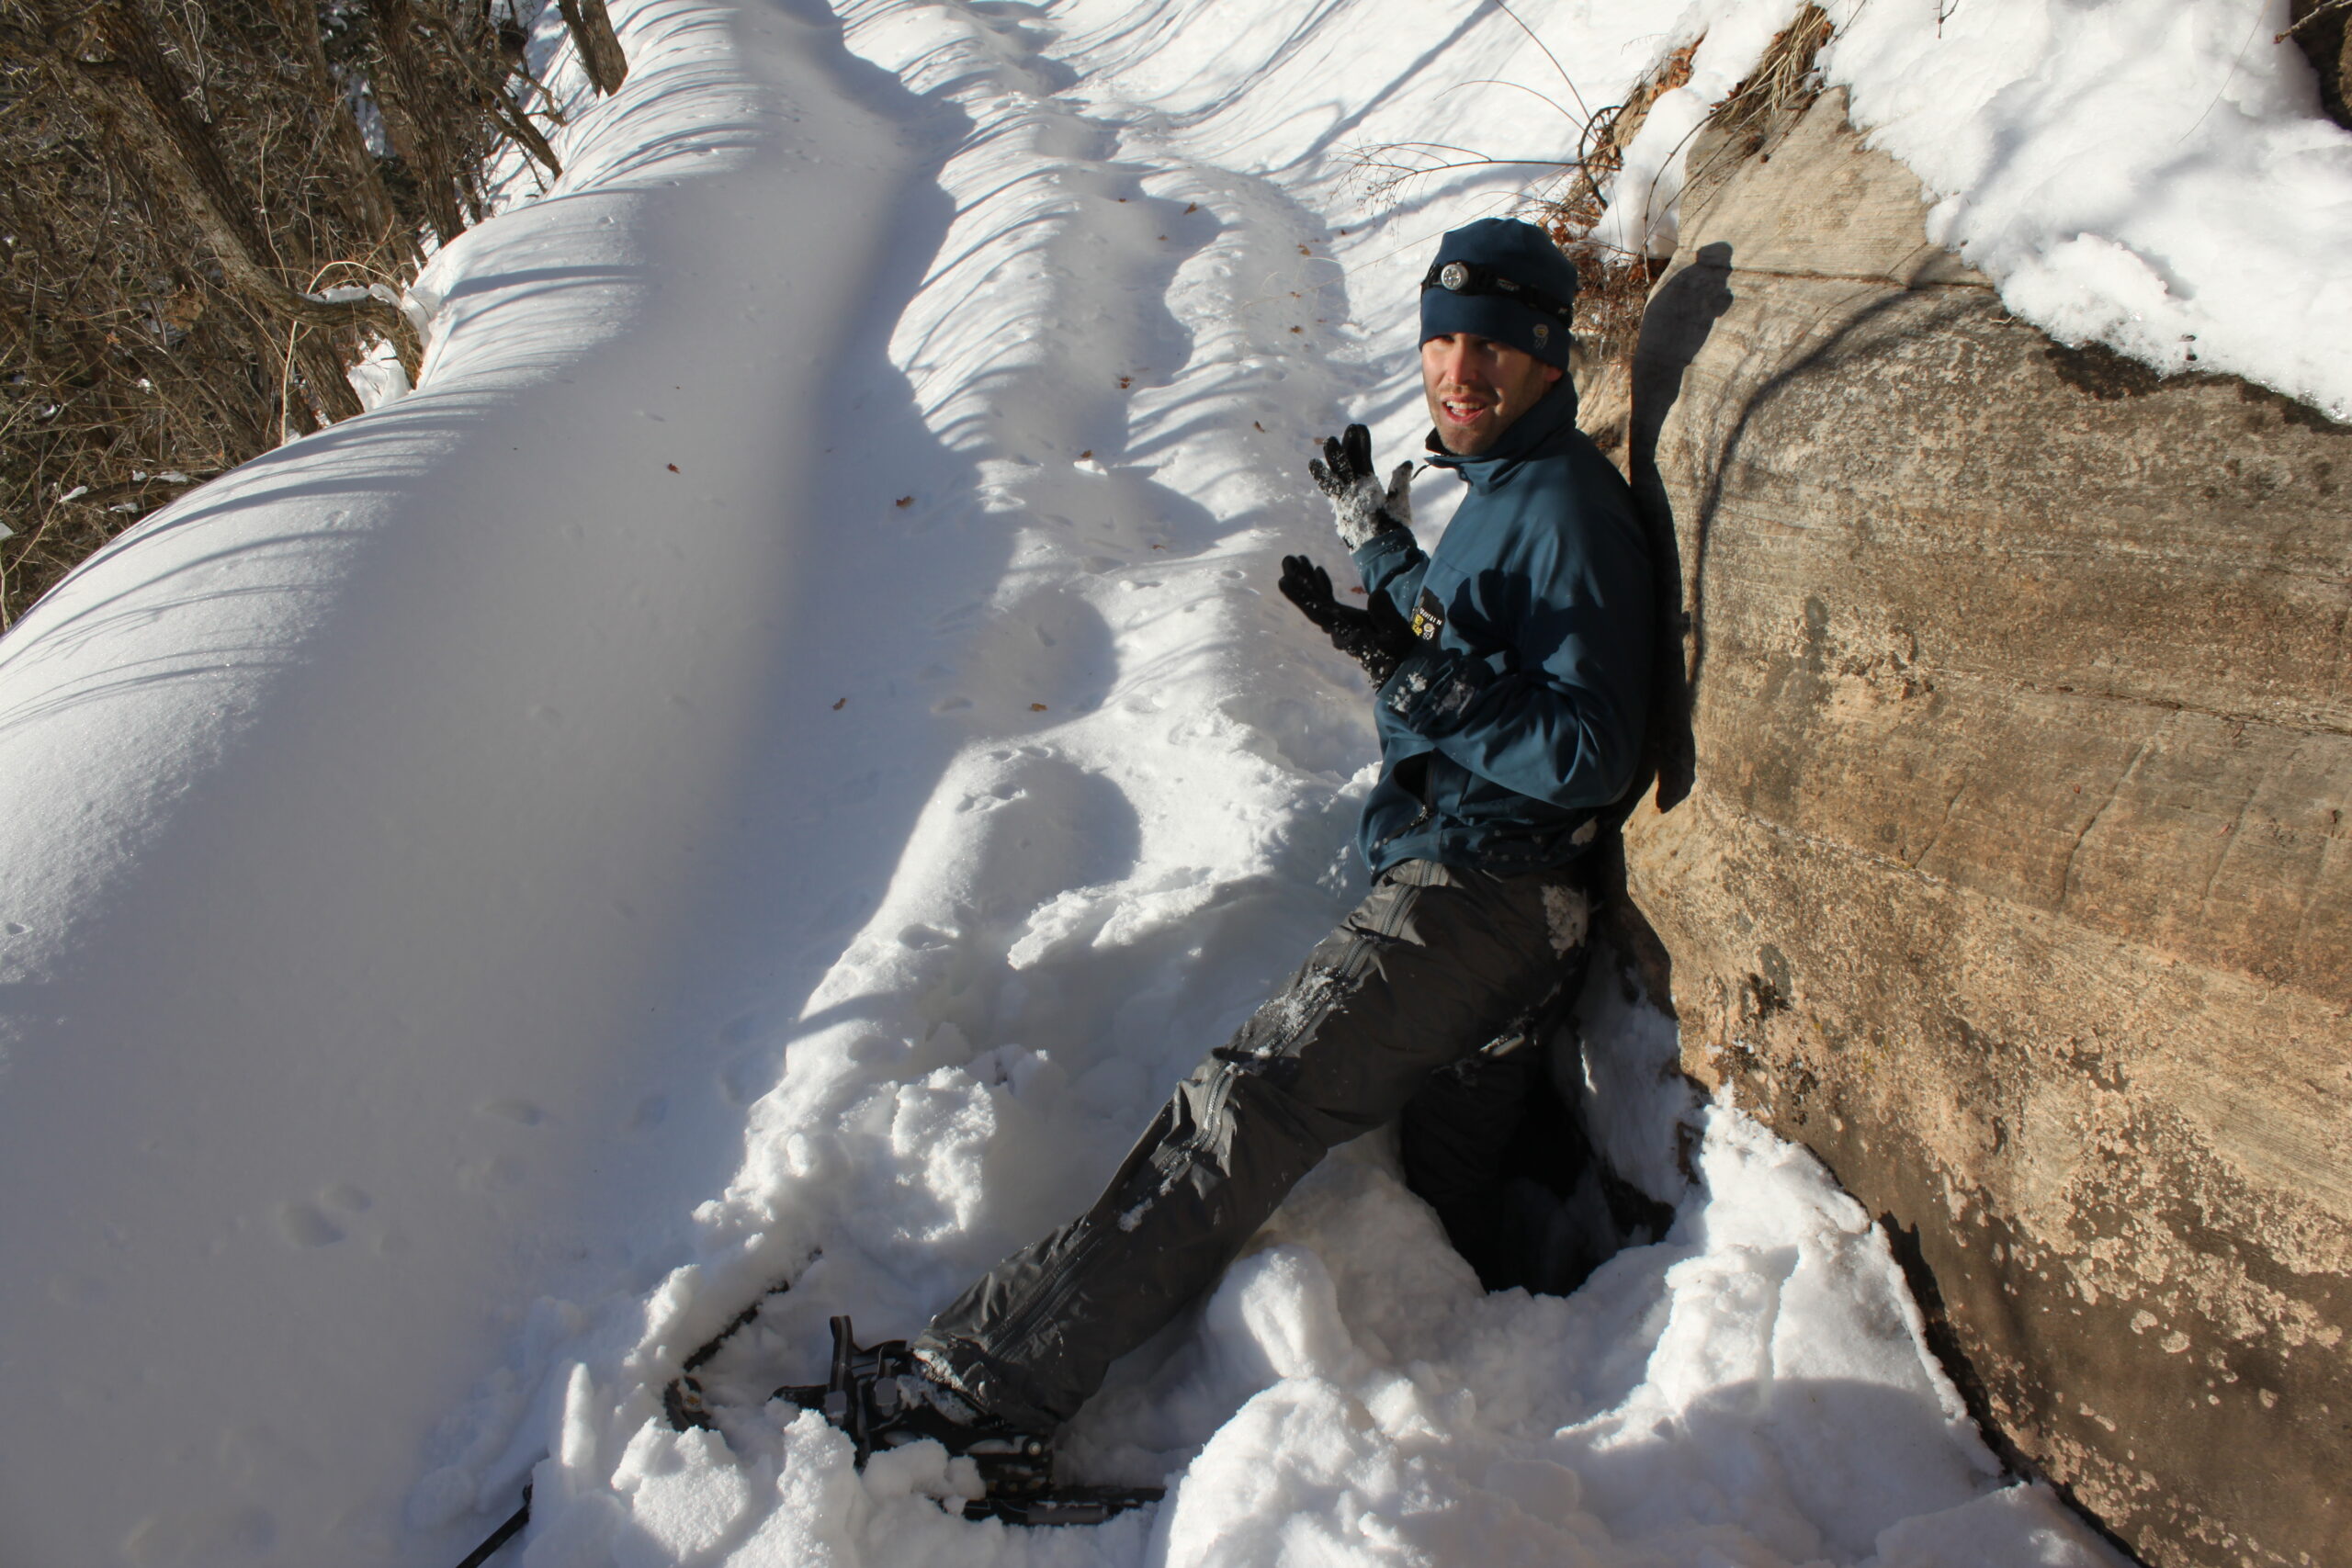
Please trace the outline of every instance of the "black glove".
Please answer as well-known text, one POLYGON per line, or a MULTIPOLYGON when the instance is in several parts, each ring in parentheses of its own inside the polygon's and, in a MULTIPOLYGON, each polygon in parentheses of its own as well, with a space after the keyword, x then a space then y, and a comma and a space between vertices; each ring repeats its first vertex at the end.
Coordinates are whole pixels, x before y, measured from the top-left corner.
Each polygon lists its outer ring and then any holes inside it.
POLYGON ((1323 460, 1310 459, 1309 473, 1329 500, 1341 541, 1352 552, 1381 534, 1408 528, 1411 518, 1409 483, 1415 466, 1410 460, 1398 466, 1385 489, 1373 471, 1369 428, 1358 423, 1346 427, 1344 440, 1326 437, 1323 460))
POLYGON ((1376 687, 1384 685, 1402 660, 1415 651, 1419 644, 1385 593, 1372 593, 1367 610, 1340 604, 1335 600, 1329 574, 1304 556, 1284 557, 1278 588, 1311 622, 1325 632, 1336 649, 1359 661, 1376 687))

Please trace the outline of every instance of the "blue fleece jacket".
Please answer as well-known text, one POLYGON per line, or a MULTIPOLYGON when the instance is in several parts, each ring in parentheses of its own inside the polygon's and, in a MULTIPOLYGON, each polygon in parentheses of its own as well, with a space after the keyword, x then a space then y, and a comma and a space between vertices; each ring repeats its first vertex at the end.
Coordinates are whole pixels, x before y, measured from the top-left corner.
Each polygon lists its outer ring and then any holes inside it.
POLYGON ((1574 423, 1575 396, 1566 377, 1482 455, 1435 457, 1433 465, 1455 469, 1470 489, 1431 557, 1401 530, 1376 536, 1353 554, 1367 591, 1387 594, 1421 639, 1376 699, 1383 773, 1366 805, 1358 843, 1373 874, 1415 857, 1504 874, 1559 865, 1579 855, 1634 780, 1649 690, 1654 607, 1651 558, 1628 485, 1574 423))

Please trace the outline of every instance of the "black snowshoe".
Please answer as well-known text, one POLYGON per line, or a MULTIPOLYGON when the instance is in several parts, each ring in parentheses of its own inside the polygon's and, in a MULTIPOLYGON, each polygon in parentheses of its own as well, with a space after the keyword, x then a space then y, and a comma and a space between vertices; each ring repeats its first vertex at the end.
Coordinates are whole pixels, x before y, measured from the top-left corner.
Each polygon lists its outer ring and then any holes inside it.
POLYGON ((832 1347, 831 1374, 826 1384, 780 1386, 772 1397, 822 1413, 829 1423, 850 1436, 861 1468, 874 1451, 934 1439, 952 1454, 972 1458, 990 1497, 1016 1497, 1042 1493, 1051 1485, 1050 1439, 985 1416, 932 1377, 909 1352, 905 1341, 891 1340, 863 1348, 855 1344, 848 1316, 831 1318, 832 1347))
MULTIPOLYGON (((1033 1527, 1095 1524, 1164 1497, 1164 1489, 1053 1485, 1050 1439, 991 1419, 930 1378, 899 1340, 861 1348, 854 1344, 849 1317, 832 1317, 833 1355, 827 1383, 780 1387, 771 1395, 819 1412, 851 1437, 861 1469, 873 1452, 926 1439, 940 1440, 951 1454, 971 1456, 979 1470, 987 1495, 964 1505, 963 1517, 1033 1527)), ((737 1334, 755 1321, 766 1298, 788 1292, 789 1280, 772 1287, 686 1357, 663 1393, 664 1412, 673 1431, 718 1428, 698 1374, 737 1334)), ((531 1517, 531 1487, 525 1485, 520 1505, 458 1568, 481 1568, 531 1517)))
MULTIPOLYGON (((937 1441, 952 1455, 971 1458, 978 1471, 986 1495, 965 1504, 965 1517, 1034 1526, 1093 1524, 1163 1497, 1163 1489, 1054 1485, 1050 1437, 1016 1427, 974 1408, 955 1391, 933 1378, 900 1339, 860 1348, 846 1315, 831 1318, 832 1351, 829 1380, 821 1384, 780 1386, 771 1396, 821 1414, 829 1423, 851 1438, 860 1469, 875 1452, 926 1440, 937 1441)), ((674 1429, 713 1426, 700 1383, 691 1373, 708 1355, 699 1352, 665 1391, 665 1410, 674 1429)))

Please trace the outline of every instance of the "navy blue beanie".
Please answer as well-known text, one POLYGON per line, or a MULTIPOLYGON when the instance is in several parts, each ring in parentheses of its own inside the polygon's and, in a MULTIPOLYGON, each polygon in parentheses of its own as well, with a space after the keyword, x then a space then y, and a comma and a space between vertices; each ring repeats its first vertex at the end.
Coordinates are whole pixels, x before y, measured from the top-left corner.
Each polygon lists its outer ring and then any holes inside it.
POLYGON ((1565 368, 1568 362, 1571 338, 1567 316, 1578 286, 1577 270, 1541 227, 1522 220, 1498 218, 1478 220, 1444 234, 1420 299, 1420 340, 1459 333, 1476 334, 1521 349, 1544 363, 1565 368), (1464 264, 1449 273, 1447 263, 1464 264))

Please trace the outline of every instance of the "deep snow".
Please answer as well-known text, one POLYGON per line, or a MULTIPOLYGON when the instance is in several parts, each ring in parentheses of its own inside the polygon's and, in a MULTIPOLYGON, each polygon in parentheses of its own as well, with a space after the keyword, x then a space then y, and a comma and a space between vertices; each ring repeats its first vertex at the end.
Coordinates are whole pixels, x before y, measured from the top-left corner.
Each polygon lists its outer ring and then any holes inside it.
MULTIPOLYGON (((1344 848, 1372 748, 1357 676, 1268 591, 1282 553, 1340 554, 1302 468, 1309 438, 1364 417, 1385 455, 1416 447, 1410 288, 1438 231, 1506 205, 1527 168, 1468 168, 1374 194, 1359 150, 1430 138, 1529 157, 1567 144, 1552 63, 1492 5, 1330 0, 1285 11, 1234 0, 640 1, 616 5, 635 66, 627 90, 569 128, 562 185, 460 240, 417 287, 432 341, 420 391, 205 486, 88 565, 0 642, 0 1540, 27 1562, 451 1563, 507 1510, 542 1454, 527 1562, 2093 1562, 2104 1553, 2041 1490, 2004 1485, 1932 1364, 1882 1239, 1815 1165, 1736 1114, 1679 1100, 1670 1027, 1605 976, 1586 998, 1587 1070, 1621 1166, 1682 1213, 1666 1243, 1623 1254, 1570 1300, 1481 1295, 1371 1138, 1311 1177, 1213 1300, 1131 1361, 1073 1435, 1071 1461, 1100 1478, 1181 1478, 1166 1506, 1094 1531, 1020 1532, 951 1521, 930 1498, 957 1478, 920 1452, 854 1474, 840 1441, 751 1397, 812 1369, 829 1312, 852 1311, 867 1336, 910 1331, 982 1266, 1082 1203, 1173 1078, 1233 1026, 1354 897, 1344 848), (720 1434, 669 1434, 652 1403, 687 1348, 788 1277, 713 1376, 741 1401, 720 1434)), ((1655 6, 1597 0, 1532 19, 1596 107, 1705 24, 1704 81, 1735 81, 1785 7, 1711 0, 1661 28, 1655 6)), ((2046 212, 1925 155, 1966 197, 1942 219, 1997 276, 2073 276, 2046 212)), ((1899 137, 2017 93, 1916 104, 1868 73, 1924 23, 1884 4, 1832 57, 1899 137)), ((1667 243, 1672 146, 1618 206, 1667 243)), ((2320 282, 2266 319, 2282 342, 2341 304, 2320 282)), ((1452 502, 1432 478, 1416 500, 1429 535, 1452 502)))

